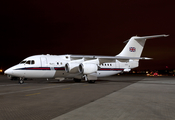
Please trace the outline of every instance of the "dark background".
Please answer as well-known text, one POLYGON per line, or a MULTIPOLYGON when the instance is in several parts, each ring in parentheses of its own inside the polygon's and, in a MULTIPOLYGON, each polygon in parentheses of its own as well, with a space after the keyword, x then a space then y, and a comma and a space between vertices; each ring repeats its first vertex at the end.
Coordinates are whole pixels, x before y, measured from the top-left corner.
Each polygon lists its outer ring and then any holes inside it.
POLYGON ((174 60, 175 62, 175 46, 174 48, 175 39, 174 28, 175 30, 174 4, 173 0, 170 1, 166 0, 97 0, 50 0, 46 1, 40 0, 15 0, 7 1, 1 1, 0 8, 0 38, 1 42, 0 63, 0 67, 4 69, 18 63, 23 59, 31 55, 44 54, 52 54, 56 55, 65 54, 104 55, 112 56, 118 54, 122 50, 125 45, 123 41, 127 40, 132 36, 136 35, 141 36, 163 34, 171 35, 166 38, 160 38, 147 40, 142 56, 154 58, 153 60, 141 61, 138 69, 165 69, 167 65, 169 69, 175 69, 174 60))

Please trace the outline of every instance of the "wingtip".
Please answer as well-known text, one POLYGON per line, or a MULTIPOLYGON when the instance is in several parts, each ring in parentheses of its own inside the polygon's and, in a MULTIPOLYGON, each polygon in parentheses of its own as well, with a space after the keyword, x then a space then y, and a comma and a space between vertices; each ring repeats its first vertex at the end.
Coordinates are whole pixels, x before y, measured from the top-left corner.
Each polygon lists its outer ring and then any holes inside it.
POLYGON ((164 37, 168 37, 170 35, 164 35, 164 37))
POLYGON ((152 58, 144 57, 140 58, 144 60, 150 60, 154 58, 152 58))

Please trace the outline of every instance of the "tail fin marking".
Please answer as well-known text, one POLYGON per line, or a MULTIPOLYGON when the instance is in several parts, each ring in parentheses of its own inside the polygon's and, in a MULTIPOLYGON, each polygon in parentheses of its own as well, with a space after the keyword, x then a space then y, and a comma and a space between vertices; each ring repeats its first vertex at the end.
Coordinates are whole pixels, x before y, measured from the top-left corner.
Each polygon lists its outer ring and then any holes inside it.
POLYGON ((122 51, 116 56, 120 56, 133 57, 140 57, 144 47, 145 43, 147 39, 162 37, 166 37, 169 35, 154 35, 152 36, 147 36, 141 37, 135 36, 131 37, 126 45, 122 51))

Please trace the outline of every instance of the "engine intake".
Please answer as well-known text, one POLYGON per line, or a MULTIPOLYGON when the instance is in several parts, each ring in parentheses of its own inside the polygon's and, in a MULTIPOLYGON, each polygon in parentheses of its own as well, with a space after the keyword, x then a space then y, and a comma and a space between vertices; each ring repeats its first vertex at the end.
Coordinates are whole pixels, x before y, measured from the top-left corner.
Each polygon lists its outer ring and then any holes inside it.
POLYGON ((78 68, 79 72, 83 74, 90 74, 96 72, 97 72, 98 68, 96 64, 91 64, 81 63, 78 68))
POLYGON ((65 71, 68 73, 78 73, 79 72, 78 69, 79 64, 77 63, 68 63, 66 64, 65 65, 65 71))

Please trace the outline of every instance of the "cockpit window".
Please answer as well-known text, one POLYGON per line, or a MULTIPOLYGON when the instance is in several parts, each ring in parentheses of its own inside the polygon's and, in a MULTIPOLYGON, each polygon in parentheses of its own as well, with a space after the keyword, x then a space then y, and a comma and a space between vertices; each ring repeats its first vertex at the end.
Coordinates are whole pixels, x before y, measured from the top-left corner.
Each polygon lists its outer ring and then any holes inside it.
POLYGON ((30 64, 30 60, 26 62, 26 64, 30 64))
POLYGON ((29 61, 23 61, 19 63, 21 64, 35 64, 35 61, 33 60, 27 60, 29 61))
POLYGON ((21 61, 20 64, 22 64, 26 63, 26 61, 21 61))

